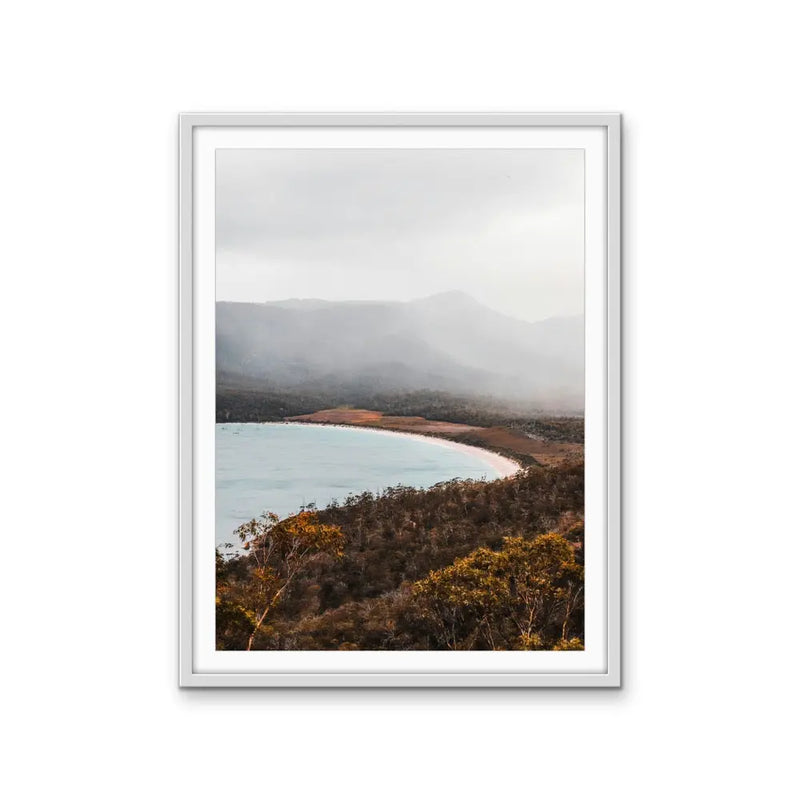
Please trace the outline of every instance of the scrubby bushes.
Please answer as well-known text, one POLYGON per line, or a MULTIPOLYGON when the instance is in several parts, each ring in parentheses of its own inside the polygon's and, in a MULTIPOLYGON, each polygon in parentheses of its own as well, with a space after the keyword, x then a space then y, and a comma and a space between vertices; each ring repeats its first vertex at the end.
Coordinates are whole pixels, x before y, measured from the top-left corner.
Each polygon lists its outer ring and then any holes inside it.
POLYGON ((313 526, 342 532, 342 542, 335 554, 320 554, 298 568, 257 630, 230 606, 231 588, 259 583, 257 550, 228 558, 218 556, 218 648, 243 649, 247 639, 255 649, 469 649, 570 648, 582 646, 583 626, 583 463, 571 463, 549 468, 530 468, 513 477, 490 482, 450 481, 424 491, 399 486, 377 495, 367 492, 313 513, 313 526))

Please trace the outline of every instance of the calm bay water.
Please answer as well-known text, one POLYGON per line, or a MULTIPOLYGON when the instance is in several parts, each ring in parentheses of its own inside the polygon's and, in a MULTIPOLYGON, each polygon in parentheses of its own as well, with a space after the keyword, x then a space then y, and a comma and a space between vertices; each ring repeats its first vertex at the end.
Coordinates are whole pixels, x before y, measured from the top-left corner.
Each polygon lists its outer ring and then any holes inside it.
POLYGON ((360 429, 292 424, 223 423, 216 426, 216 543, 238 542, 232 534, 239 525, 269 510, 282 517, 297 512, 302 505, 313 503, 322 508, 333 499, 341 501, 350 493, 373 492, 399 484, 425 488, 451 478, 494 479, 500 474, 496 468, 475 454, 451 448, 434 439, 419 439, 360 429))

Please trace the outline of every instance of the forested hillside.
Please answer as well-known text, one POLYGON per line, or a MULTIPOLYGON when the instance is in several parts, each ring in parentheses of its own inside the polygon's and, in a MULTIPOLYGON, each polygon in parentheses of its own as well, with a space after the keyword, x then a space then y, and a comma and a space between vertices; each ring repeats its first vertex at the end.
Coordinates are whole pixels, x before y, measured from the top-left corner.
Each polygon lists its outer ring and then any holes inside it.
POLYGON ((219 649, 368 649, 372 650, 559 649, 583 648, 583 463, 567 462, 557 466, 529 468, 510 478, 488 482, 450 481, 425 490, 397 487, 376 495, 367 492, 320 510, 311 507, 283 521, 267 514, 239 529, 244 548, 241 554, 217 553, 217 645, 219 649))
POLYGON ((217 386, 216 422, 269 422, 312 413, 324 409, 342 406, 373 409, 391 415, 424 417, 430 420, 458 423, 483 427, 498 426, 532 433, 552 441, 583 444, 583 416, 555 416, 531 403, 514 402, 490 396, 469 396, 429 390, 390 393, 371 390, 334 391, 330 389, 311 391, 257 388, 253 385, 233 385, 220 375, 217 386))

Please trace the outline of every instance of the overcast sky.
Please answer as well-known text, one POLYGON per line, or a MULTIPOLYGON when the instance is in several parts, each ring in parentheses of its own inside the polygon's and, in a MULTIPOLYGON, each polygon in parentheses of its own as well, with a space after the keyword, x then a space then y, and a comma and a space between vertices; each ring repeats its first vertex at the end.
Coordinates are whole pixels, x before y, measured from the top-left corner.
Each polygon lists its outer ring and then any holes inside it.
POLYGON ((527 321, 583 312, 584 186, 583 150, 471 150, 217 149, 216 186, 216 243, 217 299, 256 302, 294 298, 319 298, 329 300, 409 300, 449 290, 462 290, 496 310, 527 321))

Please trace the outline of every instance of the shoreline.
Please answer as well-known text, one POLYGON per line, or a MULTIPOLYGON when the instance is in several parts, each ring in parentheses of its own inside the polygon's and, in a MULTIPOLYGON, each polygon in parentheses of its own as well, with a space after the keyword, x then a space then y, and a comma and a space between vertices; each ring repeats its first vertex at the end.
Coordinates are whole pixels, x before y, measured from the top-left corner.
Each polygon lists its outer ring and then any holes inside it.
POLYGON ((523 469, 523 465, 511 458, 484 448, 453 441, 439 436, 407 432, 369 426, 354 425, 339 423, 288 421, 279 420, 266 422, 240 422, 216 423, 221 425, 232 424, 279 425, 330 428, 352 429, 373 433, 379 435, 400 436, 436 444, 445 448, 462 452, 476 457, 500 473, 494 480, 504 479, 513 476, 523 469))

